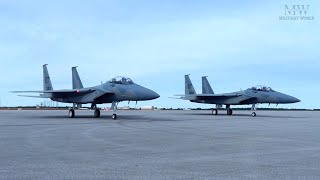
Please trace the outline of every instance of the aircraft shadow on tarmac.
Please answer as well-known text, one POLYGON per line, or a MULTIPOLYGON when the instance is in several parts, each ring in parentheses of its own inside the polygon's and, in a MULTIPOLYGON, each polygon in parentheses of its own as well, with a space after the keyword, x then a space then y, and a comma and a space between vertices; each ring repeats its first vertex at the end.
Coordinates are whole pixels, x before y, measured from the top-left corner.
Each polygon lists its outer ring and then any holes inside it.
MULTIPOLYGON (((110 117, 110 116, 105 115, 101 115, 99 118, 95 118, 91 115, 79 115, 74 118, 70 118, 64 115, 49 115, 45 116, 37 116, 33 118, 46 119, 67 119, 71 121, 73 120, 80 119, 85 119, 100 120, 98 119, 107 120, 109 119, 112 120, 110 117)), ((128 119, 142 119, 146 117, 139 115, 138 115, 119 115, 119 118, 128 119)))
MULTIPOLYGON (((188 115, 204 116, 221 117, 246 117, 251 118, 251 115, 249 114, 235 114, 231 115, 223 114, 213 115, 210 113, 188 113, 188 115)), ((262 117, 267 118, 304 118, 306 117, 291 116, 287 116, 271 115, 256 115, 258 116, 253 118, 257 118, 262 117)), ((185 113, 180 113, 183 114, 185 113)))
POLYGON ((40 119, 52 119, 50 120, 57 119, 65 119, 71 122, 73 121, 77 121, 77 119, 82 120, 86 119, 87 120, 102 120, 118 121, 141 121, 147 122, 152 121, 169 121, 167 122, 174 121, 185 121, 183 120, 170 119, 165 117, 161 118, 157 117, 149 117, 141 115, 119 115, 117 120, 113 120, 107 115, 102 115, 98 118, 94 118, 93 116, 89 115, 79 115, 74 118, 70 118, 65 116, 66 115, 47 115, 45 116, 36 116, 31 118, 40 119))

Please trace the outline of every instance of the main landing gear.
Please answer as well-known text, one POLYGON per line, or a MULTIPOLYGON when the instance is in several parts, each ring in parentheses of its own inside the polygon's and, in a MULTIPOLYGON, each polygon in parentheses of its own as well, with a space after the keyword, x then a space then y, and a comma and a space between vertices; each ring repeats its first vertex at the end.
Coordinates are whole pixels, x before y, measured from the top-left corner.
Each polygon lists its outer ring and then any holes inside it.
POLYGON ((95 118, 99 118, 100 116, 100 110, 99 109, 95 109, 94 112, 94 116, 95 118))
MULTIPOLYGON (((94 109, 94 116, 95 118, 99 118, 101 114, 99 109, 97 108, 96 104, 92 104, 91 107, 91 109, 94 109)), ((70 109, 68 114, 69 116, 69 118, 74 118, 75 116, 75 111, 76 107, 75 105, 77 104, 73 104, 73 108, 70 109)))
POLYGON ((230 109, 230 105, 226 105, 227 113, 227 115, 232 115, 233 112, 231 108, 230 109))
MULTIPOLYGON (((257 115, 256 112, 258 104, 252 104, 252 106, 251 110, 253 111, 251 115, 253 117, 255 117, 257 115)), ((222 106, 217 104, 215 109, 214 107, 212 110, 212 115, 218 115, 218 109, 222 107, 222 106)), ((233 111, 230 107, 230 105, 226 105, 227 116, 228 115, 232 115, 233 113, 233 111)))
POLYGON ((75 113, 74 109, 70 109, 69 112, 69 118, 74 118, 75 117, 75 113))
MULTIPOLYGON (((221 105, 216 105, 216 108, 212 109, 212 115, 218 115, 218 109, 222 107, 221 105)), ((233 113, 232 108, 231 110, 230 105, 226 105, 227 115, 232 115, 233 113)))
MULTIPOLYGON (((115 120, 116 118, 117 120, 117 112, 116 114, 117 107, 119 102, 112 102, 112 104, 111 108, 114 112, 111 117, 111 118, 115 120)), ((98 109, 96 104, 92 104, 91 107, 91 109, 94 109, 94 116, 95 118, 99 118, 101 114, 99 109, 98 109)), ((73 106, 74 107, 70 109, 68 114, 69 116, 69 118, 73 118, 75 117, 75 113, 76 105, 74 102, 73 106)))
POLYGON ((219 109, 216 108, 212 109, 212 115, 218 115, 218 110, 219 109))

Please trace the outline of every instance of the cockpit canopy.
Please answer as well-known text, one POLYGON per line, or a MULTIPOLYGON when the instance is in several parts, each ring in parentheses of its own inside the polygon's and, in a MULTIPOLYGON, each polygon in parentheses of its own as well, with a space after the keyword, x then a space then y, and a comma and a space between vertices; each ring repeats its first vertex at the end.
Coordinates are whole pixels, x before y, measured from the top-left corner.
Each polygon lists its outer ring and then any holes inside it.
POLYGON ((124 84, 133 84, 133 81, 129 78, 120 76, 116 76, 118 77, 115 77, 108 81, 109 83, 124 84))
POLYGON ((261 85, 255 87, 249 88, 252 90, 258 91, 271 92, 275 90, 272 90, 272 88, 265 86, 259 86, 261 85))

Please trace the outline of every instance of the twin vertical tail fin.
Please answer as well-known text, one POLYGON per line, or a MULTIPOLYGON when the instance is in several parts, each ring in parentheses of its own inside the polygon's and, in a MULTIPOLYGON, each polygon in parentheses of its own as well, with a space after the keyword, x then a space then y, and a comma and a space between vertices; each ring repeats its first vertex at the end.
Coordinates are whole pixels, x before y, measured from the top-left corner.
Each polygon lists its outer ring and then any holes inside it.
POLYGON ((186 95, 191 94, 196 94, 196 92, 189 77, 189 75, 185 75, 185 93, 186 95))
POLYGON ((76 66, 74 67, 72 67, 72 88, 75 89, 79 89, 83 88, 83 85, 79 75, 76 68, 78 67, 76 66))
POLYGON ((53 89, 50 77, 48 72, 47 65, 48 64, 44 64, 43 67, 43 89, 44 91, 48 91, 53 90, 53 89))
POLYGON ((206 76, 203 76, 202 79, 202 94, 214 94, 214 92, 211 87, 208 81, 206 76))

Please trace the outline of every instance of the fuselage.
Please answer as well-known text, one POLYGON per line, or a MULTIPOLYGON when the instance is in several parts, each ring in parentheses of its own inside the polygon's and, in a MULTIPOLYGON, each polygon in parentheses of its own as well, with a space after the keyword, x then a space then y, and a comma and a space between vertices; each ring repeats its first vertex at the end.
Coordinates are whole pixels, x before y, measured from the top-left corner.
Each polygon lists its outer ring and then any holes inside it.
POLYGON ((61 97, 58 98, 54 97, 50 97, 51 100, 60 102, 71 103, 80 103, 78 104, 93 103, 98 104, 125 101, 143 101, 155 99, 161 96, 157 93, 149 89, 134 83, 126 84, 115 83, 109 82, 96 86, 87 88, 79 89, 77 96, 61 97), (89 93, 84 93, 81 95, 82 90, 84 92, 91 92, 89 93))
POLYGON ((256 104, 260 103, 281 104, 293 103, 300 102, 300 100, 292 96, 272 90, 268 91, 259 90, 247 89, 248 90, 234 92, 230 93, 226 93, 225 95, 228 94, 237 95, 236 97, 226 98, 217 99, 211 100, 192 100, 191 102, 203 103, 210 104, 218 104, 235 105, 256 104))

